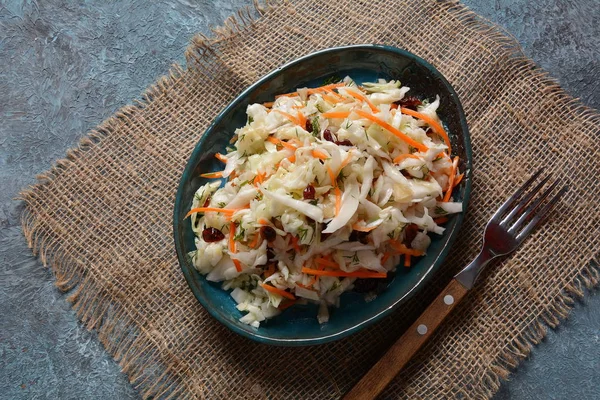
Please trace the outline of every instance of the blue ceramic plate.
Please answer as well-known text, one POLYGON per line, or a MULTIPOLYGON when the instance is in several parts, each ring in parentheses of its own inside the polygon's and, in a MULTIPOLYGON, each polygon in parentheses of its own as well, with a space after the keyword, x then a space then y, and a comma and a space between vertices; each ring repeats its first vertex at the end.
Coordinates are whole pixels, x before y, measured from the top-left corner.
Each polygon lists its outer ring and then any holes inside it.
POLYGON ((462 161, 461 170, 466 171, 465 178, 455 192, 456 197, 467 205, 470 191, 471 153, 468 130, 464 114, 456 93, 443 76, 431 65, 422 59, 404 50, 378 45, 357 45, 323 50, 298 59, 270 73, 248 88, 226 107, 207 130, 193 152, 184 171, 176 196, 174 212, 174 231, 176 251, 184 275, 195 296, 213 317, 237 333, 259 342, 276 345, 293 346, 320 344, 343 338, 376 322, 400 307, 411 296, 423 287, 441 264, 457 234, 464 214, 452 216, 444 236, 435 235, 426 256, 409 269, 400 266, 395 276, 386 289, 374 300, 366 303, 362 294, 350 292, 342 294, 340 308, 331 308, 329 322, 320 326, 316 320, 317 307, 313 305, 291 307, 278 316, 261 324, 258 330, 238 321, 243 314, 236 309, 234 300, 218 284, 206 281, 194 268, 186 254, 195 250, 194 238, 189 219, 183 219, 191 206, 194 192, 207 181, 199 177, 201 173, 220 170, 223 165, 213 157, 216 152, 224 153, 235 129, 246 124, 246 107, 250 104, 272 101, 275 95, 292 91, 300 87, 314 87, 322 85, 324 80, 333 76, 343 77, 349 75, 359 83, 380 79, 400 79, 402 84, 411 88, 410 94, 420 98, 434 99, 436 94, 442 98, 438 113, 451 137, 454 152, 462 161))

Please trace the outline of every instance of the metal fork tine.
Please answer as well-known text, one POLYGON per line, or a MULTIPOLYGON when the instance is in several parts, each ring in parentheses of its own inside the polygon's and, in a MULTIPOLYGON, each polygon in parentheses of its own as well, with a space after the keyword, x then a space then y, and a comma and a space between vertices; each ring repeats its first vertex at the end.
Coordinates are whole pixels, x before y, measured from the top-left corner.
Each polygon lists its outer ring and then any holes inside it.
POLYGON ((495 213, 490 220, 490 222, 497 222, 505 213, 509 209, 513 206, 513 204, 525 191, 537 178, 544 170, 544 168, 541 168, 522 185, 495 213))
POLYGON ((537 186, 527 193, 509 213, 503 219, 499 224, 503 226, 509 222, 517 215, 519 215, 522 211, 547 182, 550 179, 551 175, 546 176, 537 186))
MULTIPOLYGON (((558 179, 548 187, 546 191, 539 196, 535 201, 535 202, 528 206, 526 209, 508 231, 509 233, 514 234, 521 226, 524 221, 538 208, 545 198, 547 198, 552 192, 559 182, 558 179)), ((539 184, 534 190, 533 195, 540 189, 539 184)), ((548 180, 546 179, 541 183, 544 183, 548 180)), ((521 210, 524 207, 520 207, 521 210)))
POLYGON ((516 239, 520 244, 531 232, 548 214, 550 210, 558 201, 562 196, 568 189, 568 186, 563 186, 559 192, 545 205, 516 237, 516 239))

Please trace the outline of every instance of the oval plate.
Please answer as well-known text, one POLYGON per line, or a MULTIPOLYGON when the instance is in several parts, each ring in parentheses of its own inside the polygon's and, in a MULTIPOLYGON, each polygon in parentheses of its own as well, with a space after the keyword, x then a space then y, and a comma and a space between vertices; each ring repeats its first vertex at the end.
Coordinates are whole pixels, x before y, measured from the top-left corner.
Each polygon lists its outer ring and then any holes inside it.
POLYGON ((184 275, 194 295, 212 316, 236 333, 262 343, 289 346, 320 344, 343 338, 372 324, 394 311, 423 286, 440 266, 458 232, 469 198, 471 179, 471 148, 466 120, 456 93, 444 77, 431 65, 422 59, 406 51, 391 47, 375 45, 358 45, 323 50, 298 59, 268 74, 243 92, 219 114, 195 148, 183 173, 176 196, 174 211, 174 234, 176 251, 184 275), (398 79, 412 90, 408 93, 423 99, 434 99, 437 94, 442 99, 437 113, 450 133, 454 153, 462 160, 460 169, 465 172, 465 177, 453 195, 465 204, 463 214, 454 215, 446 225, 447 231, 441 236, 432 234, 432 243, 426 255, 410 268, 398 267, 397 272, 387 289, 370 302, 366 302, 362 294, 350 292, 342 294, 339 308, 330 308, 330 318, 328 323, 320 325, 317 320, 317 305, 293 306, 278 316, 262 323, 257 329, 238 321, 243 316, 228 292, 222 289, 220 284, 206 281, 194 268, 187 254, 195 249, 194 238, 189 219, 183 219, 191 206, 194 192, 208 180, 198 177, 203 172, 222 170, 222 164, 213 157, 216 152, 224 152, 235 129, 246 124, 246 107, 250 104, 272 101, 275 95, 294 91, 299 87, 314 87, 322 85, 324 80, 335 76, 343 78, 347 74, 359 83, 383 79, 398 79))

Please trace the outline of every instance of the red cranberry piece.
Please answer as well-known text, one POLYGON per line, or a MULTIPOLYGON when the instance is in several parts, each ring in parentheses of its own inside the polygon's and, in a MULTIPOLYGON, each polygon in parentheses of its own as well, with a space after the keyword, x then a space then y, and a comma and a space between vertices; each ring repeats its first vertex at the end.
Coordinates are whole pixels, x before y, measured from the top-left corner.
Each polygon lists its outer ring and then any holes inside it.
POLYGON ((397 105, 398 103, 400 107, 411 109, 415 111, 416 111, 417 107, 418 106, 422 104, 422 102, 417 98, 413 96, 408 96, 397 102, 396 103, 397 105))
POLYGON ((203 240, 208 243, 215 242, 219 241, 225 238, 225 235, 219 230, 215 228, 205 228, 202 233, 203 240))
POLYGON ((268 226, 262 226, 260 230, 260 234, 261 234, 263 238, 269 242, 275 240, 276 236, 276 232, 272 227, 268 226))
POLYGON ((331 142, 335 142, 333 135, 329 129, 325 129, 324 133, 323 134, 324 139, 331 142))
POLYGON ((303 198, 307 200, 310 200, 315 198, 316 191, 315 190, 314 186, 309 184, 304 190, 303 193, 303 198))

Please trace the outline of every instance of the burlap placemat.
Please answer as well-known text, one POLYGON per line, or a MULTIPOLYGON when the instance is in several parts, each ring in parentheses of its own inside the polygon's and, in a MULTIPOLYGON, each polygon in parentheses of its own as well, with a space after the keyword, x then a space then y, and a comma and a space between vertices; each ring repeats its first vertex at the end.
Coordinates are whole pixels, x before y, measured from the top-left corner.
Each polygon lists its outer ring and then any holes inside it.
POLYGON ((543 166, 572 185, 551 221, 541 228, 514 257, 492 268, 466 302, 460 306, 409 367, 386 391, 383 398, 488 398, 498 389, 499 383, 544 335, 544 325, 556 326, 585 288, 598 283, 600 274, 590 261, 600 246, 598 194, 600 190, 599 115, 570 98, 527 59, 513 40, 457 3, 428 1, 310 1, 277 4, 243 12, 216 32, 215 38, 196 37, 188 51, 188 69, 175 68, 150 89, 136 106, 127 106, 94 130, 22 196, 26 203, 22 229, 33 249, 54 269, 59 287, 72 293, 69 298, 86 327, 97 330, 101 340, 145 397, 284 399, 334 399, 350 388, 404 330, 453 273, 477 253, 484 224, 500 203, 533 171, 543 166), (466 111, 472 135, 474 162, 473 195, 461 236, 434 284, 394 315, 364 331, 330 345, 307 348, 277 348, 260 345, 235 335, 212 319, 196 301, 183 278, 175 256, 171 224, 174 195, 182 170, 197 141, 216 114, 243 89, 277 66, 320 48, 358 43, 380 43, 404 48, 435 64, 457 90, 466 111))

